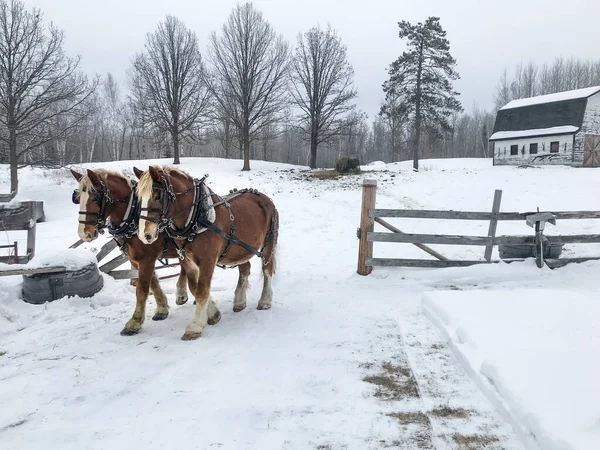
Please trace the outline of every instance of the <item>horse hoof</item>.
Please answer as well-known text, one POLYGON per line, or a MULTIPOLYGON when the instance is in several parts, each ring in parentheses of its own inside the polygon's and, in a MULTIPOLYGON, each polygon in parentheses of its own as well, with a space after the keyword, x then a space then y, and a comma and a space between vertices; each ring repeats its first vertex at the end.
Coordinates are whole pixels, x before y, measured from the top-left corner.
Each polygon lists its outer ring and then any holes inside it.
POLYGON ((141 329, 133 328, 124 328, 120 333, 120 335, 125 336, 129 336, 136 335, 140 330, 141 329))
POLYGON ((184 296, 178 296, 176 299, 176 304, 178 305, 182 305, 188 302, 188 296, 186 295, 184 296))
POLYGON ((239 312, 245 309, 246 308, 246 304, 245 303, 243 304, 234 304, 233 309, 234 312, 239 312))
POLYGON ((157 321, 165 320, 168 316, 168 312, 156 312, 154 316, 153 315, 152 320, 157 321))
POLYGON ((259 303, 257 306, 257 310, 269 310, 271 308, 271 304, 269 303, 259 303))
POLYGON ((182 337, 181 339, 184 341, 189 341, 198 339, 201 335, 201 332, 196 332, 186 331, 182 337))
POLYGON ((212 317, 208 318, 208 319, 207 323, 210 325, 214 325, 218 323, 219 322, 221 318, 221 314, 220 311, 217 311, 215 315, 212 317))

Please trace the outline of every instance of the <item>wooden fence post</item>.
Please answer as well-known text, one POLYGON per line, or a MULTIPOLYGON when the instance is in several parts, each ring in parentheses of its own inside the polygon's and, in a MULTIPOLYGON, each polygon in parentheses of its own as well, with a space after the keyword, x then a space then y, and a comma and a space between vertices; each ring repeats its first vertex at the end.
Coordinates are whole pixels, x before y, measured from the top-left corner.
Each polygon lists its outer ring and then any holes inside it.
POLYGON ((493 215, 490 221, 488 233, 488 237, 492 238, 491 239, 491 243, 486 246, 484 256, 485 260, 490 264, 491 260, 494 245, 495 245, 494 241, 496 234, 498 219, 497 214, 499 213, 500 209, 502 194, 502 190, 495 190, 492 211, 493 215))
POLYGON ((359 236, 358 266, 357 273, 361 275, 366 275, 370 274, 372 270, 372 266, 366 266, 366 262, 367 258, 372 258, 373 254, 373 242, 368 241, 368 233, 374 231, 374 218, 370 217, 369 212, 375 208, 376 198, 377 180, 363 180, 362 203, 360 225, 358 236, 359 236))

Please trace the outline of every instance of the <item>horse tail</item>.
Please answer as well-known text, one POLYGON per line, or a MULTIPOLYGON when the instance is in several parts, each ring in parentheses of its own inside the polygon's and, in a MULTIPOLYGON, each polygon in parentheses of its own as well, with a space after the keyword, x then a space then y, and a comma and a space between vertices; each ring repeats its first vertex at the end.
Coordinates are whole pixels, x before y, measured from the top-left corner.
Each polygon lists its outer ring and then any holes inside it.
POLYGON ((264 262, 264 266, 269 265, 270 269, 271 275, 275 274, 276 270, 276 265, 277 254, 276 256, 279 231, 279 214, 277 208, 273 205, 273 213, 271 217, 271 223, 269 232, 271 235, 268 243, 267 244, 267 249, 269 250, 269 254, 268 258, 264 262))

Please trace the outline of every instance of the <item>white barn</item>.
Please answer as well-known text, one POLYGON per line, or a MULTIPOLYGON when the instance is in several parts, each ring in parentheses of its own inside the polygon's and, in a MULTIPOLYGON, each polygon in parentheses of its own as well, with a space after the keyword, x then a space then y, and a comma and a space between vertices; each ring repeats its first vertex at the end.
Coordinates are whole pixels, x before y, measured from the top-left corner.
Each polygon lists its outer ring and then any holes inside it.
POLYGON ((494 165, 553 164, 592 167, 600 167, 600 86, 511 101, 498 111, 493 132, 489 139, 492 144, 494 165))

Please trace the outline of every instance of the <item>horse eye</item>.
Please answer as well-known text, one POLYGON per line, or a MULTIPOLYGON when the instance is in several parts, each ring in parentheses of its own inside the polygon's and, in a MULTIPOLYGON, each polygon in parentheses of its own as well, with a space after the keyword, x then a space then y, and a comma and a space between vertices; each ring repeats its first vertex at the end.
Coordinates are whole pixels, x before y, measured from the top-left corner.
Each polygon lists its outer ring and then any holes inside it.
POLYGON ((161 200, 160 199, 160 195, 159 194, 155 194, 154 196, 154 200, 157 201, 161 200))

